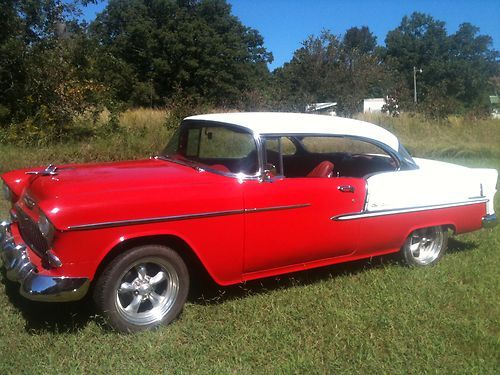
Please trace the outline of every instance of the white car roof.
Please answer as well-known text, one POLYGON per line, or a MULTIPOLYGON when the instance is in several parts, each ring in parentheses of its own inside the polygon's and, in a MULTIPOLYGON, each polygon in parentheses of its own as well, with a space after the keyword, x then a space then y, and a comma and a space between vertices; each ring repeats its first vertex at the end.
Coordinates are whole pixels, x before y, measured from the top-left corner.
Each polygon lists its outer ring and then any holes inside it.
POLYGON ((376 125, 363 121, 333 116, 329 116, 313 114, 269 112, 248 112, 244 113, 225 113, 198 115, 185 118, 188 120, 212 121, 232 124, 247 128, 255 134, 262 135, 292 134, 315 135, 328 135, 361 137, 371 139, 384 144, 397 151, 399 147, 399 141, 392 133, 376 125))

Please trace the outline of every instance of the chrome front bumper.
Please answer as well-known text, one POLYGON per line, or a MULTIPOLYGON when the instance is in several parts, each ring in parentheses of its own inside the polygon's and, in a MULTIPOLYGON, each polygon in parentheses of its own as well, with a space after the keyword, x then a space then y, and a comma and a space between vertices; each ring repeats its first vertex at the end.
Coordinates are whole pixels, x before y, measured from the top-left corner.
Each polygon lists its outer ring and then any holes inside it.
POLYGON ((25 244, 16 244, 10 230, 11 223, 3 221, 0 225, 0 256, 6 271, 6 275, 9 280, 20 283, 20 294, 26 298, 34 301, 55 302, 61 302, 78 300, 84 297, 88 290, 90 282, 88 278, 74 277, 56 277, 45 275, 40 275, 35 265, 30 261, 25 244))
POLYGON ((497 223, 497 219, 496 214, 488 214, 482 218, 482 227, 485 228, 490 228, 494 227, 497 223))

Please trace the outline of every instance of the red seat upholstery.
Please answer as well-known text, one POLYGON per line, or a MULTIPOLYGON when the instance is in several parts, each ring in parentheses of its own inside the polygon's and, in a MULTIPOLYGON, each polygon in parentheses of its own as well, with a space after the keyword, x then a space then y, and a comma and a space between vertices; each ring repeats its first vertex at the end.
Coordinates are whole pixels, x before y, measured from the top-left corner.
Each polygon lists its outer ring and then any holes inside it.
POLYGON ((225 172, 231 172, 225 165, 219 164, 213 164, 215 165, 211 165, 210 168, 220 171, 225 172))
POLYGON ((317 165, 314 169, 307 174, 307 177, 322 178, 326 178, 331 177, 332 173, 333 173, 334 165, 332 162, 325 160, 317 165))

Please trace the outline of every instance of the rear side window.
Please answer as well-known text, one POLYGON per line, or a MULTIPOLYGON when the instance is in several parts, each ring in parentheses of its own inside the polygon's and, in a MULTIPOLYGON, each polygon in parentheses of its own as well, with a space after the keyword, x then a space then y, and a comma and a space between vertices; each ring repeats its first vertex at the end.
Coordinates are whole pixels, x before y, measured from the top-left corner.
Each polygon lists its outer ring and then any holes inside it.
POLYGON ((386 155, 386 152, 374 145, 370 143, 356 139, 339 137, 323 137, 320 136, 316 137, 305 137, 302 139, 302 143, 307 152, 314 153, 334 153, 363 154, 377 154, 386 155))
POLYGON ((289 137, 284 136, 280 137, 270 137, 266 138, 266 148, 273 151, 278 152, 281 150, 282 155, 294 155, 297 151, 296 147, 289 137))
POLYGON ((293 177, 307 176, 318 176, 317 171, 329 171, 332 165, 333 169, 329 175, 335 177, 363 177, 375 173, 397 170, 400 162, 382 148, 375 144, 356 138, 333 136, 305 136, 296 138, 303 150, 298 156, 289 158, 283 157, 284 165, 285 175, 293 177))

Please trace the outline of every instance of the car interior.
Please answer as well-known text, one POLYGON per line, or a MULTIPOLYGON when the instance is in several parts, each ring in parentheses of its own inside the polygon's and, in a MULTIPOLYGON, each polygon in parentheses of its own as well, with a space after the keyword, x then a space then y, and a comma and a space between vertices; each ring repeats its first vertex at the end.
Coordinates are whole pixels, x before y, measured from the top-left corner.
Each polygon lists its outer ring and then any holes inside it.
MULTIPOLYGON (((356 177, 360 178, 375 173, 395 170, 397 165, 394 159, 381 150, 379 154, 366 154, 343 152, 319 153, 313 153, 306 150, 297 148, 296 152, 290 155, 284 155, 270 149, 266 149, 266 159, 265 163, 272 166, 271 170, 272 174, 279 175, 289 178, 298 178, 302 177, 315 178, 348 177, 356 177), (282 160, 282 173, 280 166, 282 160)), ((213 169, 223 172, 242 173, 252 175, 258 171, 256 151, 253 151, 245 157, 240 159, 232 158, 197 158, 197 161, 202 163, 213 169)))
MULTIPOLYGON (((351 177, 361 178, 374 173, 396 170, 399 166, 399 162, 392 156, 378 146, 366 140, 340 136, 304 135, 290 135, 276 136, 264 136, 261 141, 264 150, 263 161, 268 173, 275 176, 283 176, 287 178, 318 178, 351 177)), ((258 171, 258 158, 255 143, 251 134, 240 131, 234 131, 225 127, 203 127, 190 129, 180 144, 181 157, 202 164, 210 169, 227 173, 242 173, 246 175, 255 175, 258 171)))
POLYGON ((396 161, 384 151, 373 144, 363 141, 337 137, 281 137, 281 151, 272 149, 266 141, 266 162, 276 166, 280 172, 280 164, 282 160, 282 175, 289 178, 306 177, 316 178, 347 177, 356 177, 360 178, 371 174, 386 171, 394 171, 397 167, 396 161))

